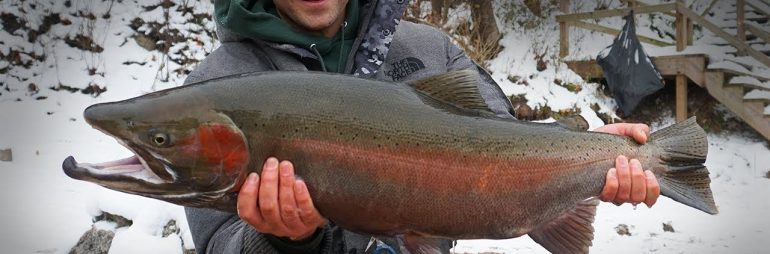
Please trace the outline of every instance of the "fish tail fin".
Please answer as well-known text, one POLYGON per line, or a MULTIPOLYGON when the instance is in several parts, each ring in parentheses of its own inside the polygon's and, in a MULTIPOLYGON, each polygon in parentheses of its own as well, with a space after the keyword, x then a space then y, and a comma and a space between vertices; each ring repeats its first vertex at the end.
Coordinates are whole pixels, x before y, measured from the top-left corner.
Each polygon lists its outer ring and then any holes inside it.
POLYGON ((710 185, 709 171, 704 164, 708 150, 708 144, 705 131, 696 123, 695 117, 692 117, 683 122, 672 125, 651 134, 649 144, 658 147, 662 152, 661 158, 664 168, 663 172, 657 172, 658 181, 661 189, 661 194, 682 203, 710 214, 717 214, 718 210, 714 201, 710 185))

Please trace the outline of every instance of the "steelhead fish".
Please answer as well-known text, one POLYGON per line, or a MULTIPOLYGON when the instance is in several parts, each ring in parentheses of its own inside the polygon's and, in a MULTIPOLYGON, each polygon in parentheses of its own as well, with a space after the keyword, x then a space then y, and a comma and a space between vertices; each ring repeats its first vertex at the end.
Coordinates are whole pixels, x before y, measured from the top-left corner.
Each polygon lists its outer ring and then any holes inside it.
POLYGON ((433 252, 435 239, 506 239, 528 234, 549 251, 557 253, 586 253, 593 238, 592 224, 606 172, 620 154, 640 160, 644 168, 653 171, 660 183, 662 195, 711 214, 718 213, 710 188, 709 172, 704 165, 707 153, 706 135, 693 118, 652 133, 646 145, 639 145, 629 138, 601 133, 573 131, 554 125, 525 122, 497 117, 488 109, 476 86, 478 78, 472 70, 444 74, 409 83, 391 83, 333 74, 310 72, 269 72, 230 76, 156 92, 122 101, 92 105, 83 114, 89 124, 118 140, 137 155, 125 159, 97 164, 78 163, 70 156, 63 163, 64 172, 70 177, 95 183, 111 189, 193 207, 205 207, 235 212, 236 194, 249 172, 261 170, 264 161, 270 156, 294 162, 297 176, 305 180, 315 205, 322 215, 348 230, 377 235, 402 236, 408 251, 420 253, 433 252))

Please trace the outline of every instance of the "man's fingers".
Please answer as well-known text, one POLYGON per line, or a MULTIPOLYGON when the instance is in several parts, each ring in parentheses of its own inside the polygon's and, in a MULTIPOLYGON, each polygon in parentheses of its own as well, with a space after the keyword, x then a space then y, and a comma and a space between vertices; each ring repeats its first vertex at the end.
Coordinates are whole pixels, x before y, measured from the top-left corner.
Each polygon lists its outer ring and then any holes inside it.
POLYGON ((647 193, 645 203, 648 207, 652 207, 656 202, 660 194, 660 187, 658 182, 655 176, 650 170, 646 170, 645 172, 647 189, 647 193))
POLYGON ((254 227, 259 230, 258 226, 262 224, 262 217, 257 206, 257 201, 259 186, 259 176, 255 173, 250 173, 240 190, 237 199, 237 211, 240 218, 241 218, 254 227))
POLYGON ((279 179, 279 201, 282 221, 286 227, 291 230, 300 230, 304 228, 301 220, 300 220, 294 194, 294 185, 295 181, 293 165, 289 161, 284 161, 279 164, 280 181, 279 179))
POLYGON ((605 180, 605 184, 599 199, 606 202, 612 201, 617 194, 618 184, 617 171, 615 168, 611 168, 607 173, 605 180))
POLYGON ((647 192, 646 181, 646 176, 643 170, 640 162, 636 159, 632 159, 629 163, 630 164, 631 178, 631 185, 630 202, 636 204, 644 202, 646 197, 647 192))
POLYGON ((277 159, 270 157, 265 163, 263 167, 259 193, 259 208, 265 223, 269 225, 272 230, 276 230, 283 231, 284 227, 280 214, 278 200, 278 175, 279 177, 278 168, 278 163, 277 159))
POLYGON ((642 144, 646 144, 647 140, 650 133, 650 129, 648 125, 644 124, 616 123, 618 124, 611 124, 600 127, 594 130, 594 131, 613 134, 618 135, 630 137, 634 139, 637 143, 642 144))
POLYGON ((642 144, 646 144, 650 131, 649 125, 644 124, 627 124, 623 126, 619 126, 620 135, 632 137, 637 143, 642 144))
POLYGON ((633 137, 637 143, 641 144, 645 144, 647 141, 649 134, 650 130, 649 126, 648 126, 644 124, 635 124, 633 128, 633 137))
POLYGON ((613 200, 615 204, 621 204, 626 202, 630 199, 631 185, 631 174, 630 169, 628 164, 628 160, 625 156, 621 155, 616 158, 615 165, 616 170, 617 168, 618 185, 618 189, 616 197, 613 200))
POLYGON ((294 185, 295 187, 295 196, 299 210, 300 217, 304 224, 310 226, 319 226, 325 223, 325 219, 320 215, 314 206, 311 199, 309 192, 305 183, 301 180, 297 180, 294 185))

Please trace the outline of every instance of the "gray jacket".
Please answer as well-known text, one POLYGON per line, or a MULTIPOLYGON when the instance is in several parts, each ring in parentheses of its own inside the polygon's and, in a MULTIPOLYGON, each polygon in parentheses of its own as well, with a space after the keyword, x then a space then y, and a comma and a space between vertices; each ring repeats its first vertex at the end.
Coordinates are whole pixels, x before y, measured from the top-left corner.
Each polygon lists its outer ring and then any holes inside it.
MULTIPOLYGON (((398 20, 408 1, 398 0, 380 0, 370 2, 362 7, 364 15, 359 33, 348 62, 345 73, 371 79, 400 82, 418 79, 454 70, 470 69, 477 70, 482 78, 479 87, 483 97, 498 116, 512 117, 510 103, 488 74, 467 57, 463 51, 453 44, 447 35, 433 27, 398 20)), ((311 239, 303 243, 291 243, 281 238, 259 233, 235 214, 200 208, 185 208, 187 218, 196 248, 199 253, 363 253, 371 237, 344 230, 331 223, 318 231, 311 239)), ((260 71, 289 70, 303 71, 319 69, 318 58, 304 47, 294 45, 278 44, 247 38, 219 29, 218 34, 222 44, 215 50, 187 77, 185 84, 230 75, 260 71)), ((381 236, 379 239, 397 249, 398 239, 381 236)), ((442 250, 448 253, 451 243, 447 241, 442 250)))

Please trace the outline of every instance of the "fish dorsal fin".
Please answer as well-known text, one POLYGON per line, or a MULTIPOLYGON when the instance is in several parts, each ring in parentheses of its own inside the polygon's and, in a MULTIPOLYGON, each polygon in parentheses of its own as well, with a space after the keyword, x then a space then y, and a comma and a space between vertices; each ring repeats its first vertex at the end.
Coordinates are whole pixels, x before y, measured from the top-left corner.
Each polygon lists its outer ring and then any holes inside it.
POLYGON ((573 115, 569 116, 563 117, 556 121, 556 124, 562 127, 575 131, 587 131, 589 127, 589 125, 587 121, 580 115, 573 115))
POLYGON ((529 232, 529 236, 535 241, 552 253, 588 253, 589 248, 592 244, 594 230, 592 224, 594 220, 597 205, 599 204, 599 199, 592 198, 578 203, 572 209, 558 217, 554 220, 546 223, 533 231, 529 232))
POLYGON ((479 80, 478 73, 472 70, 462 70, 458 71, 453 71, 432 76, 414 81, 408 82, 409 85, 429 96, 460 108, 481 111, 490 113, 494 113, 488 106, 486 102, 481 95, 478 86, 479 80))

